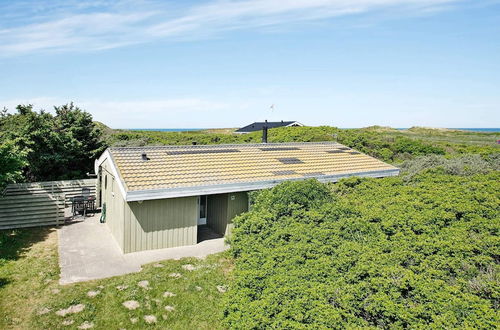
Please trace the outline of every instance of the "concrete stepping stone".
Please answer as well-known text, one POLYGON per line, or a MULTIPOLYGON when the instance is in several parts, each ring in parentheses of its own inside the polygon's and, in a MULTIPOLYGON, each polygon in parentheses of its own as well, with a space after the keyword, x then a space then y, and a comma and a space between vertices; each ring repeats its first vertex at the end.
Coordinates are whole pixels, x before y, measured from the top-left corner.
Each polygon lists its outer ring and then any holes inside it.
POLYGON ((184 264, 186 265, 182 265, 182 267, 183 269, 188 271, 192 271, 196 270, 196 267, 194 265, 190 264, 184 264))
POLYGON ((68 326, 73 324, 74 322, 74 320, 68 319, 66 321, 65 319, 62 323, 63 326, 68 326))
POLYGON ((130 310, 134 310, 140 307, 140 303, 134 300, 130 300, 128 301, 124 301, 122 305, 128 309, 130 310))
POLYGON ((78 313, 84 310, 85 306, 84 304, 76 304, 78 305, 73 305, 65 309, 58 310, 56 313, 56 315, 65 317, 68 314, 73 314, 78 313))
POLYGON ((100 291, 98 290, 94 291, 88 291, 87 294, 88 297, 93 298, 100 294, 100 291))
POLYGON ((149 324, 152 324, 157 322, 157 320, 156 316, 152 315, 145 315, 144 318, 145 322, 149 324))
POLYGON ((168 297, 175 297, 176 295, 177 294, 167 291, 165 293, 164 291, 163 297, 167 298, 168 297))
POLYGON ((94 324, 92 322, 86 321, 85 322, 81 324, 81 325, 76 328, 80 329, 89 329, 94 327, 94 324))
POLYGON ((37 315, 43 315, 48 313, 52 310, 49 308, 45 307, 41 309, 37 312, 37 315))

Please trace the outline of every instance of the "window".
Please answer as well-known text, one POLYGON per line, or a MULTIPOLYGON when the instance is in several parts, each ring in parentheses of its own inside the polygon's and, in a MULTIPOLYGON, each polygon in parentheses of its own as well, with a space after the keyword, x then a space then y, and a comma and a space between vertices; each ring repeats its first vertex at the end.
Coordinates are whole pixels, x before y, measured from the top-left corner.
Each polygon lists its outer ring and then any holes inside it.
POLYGON ((204 196, 200 196, 200 211, 199 218, 202 219, 206 218, 206 209, 207 201, 207 197, 206 195, 204 196))
POLYGON ((204 196, 199 196, 198 199, 198 220, 197 224, 200 225, 206 225, 207 223, 207 197, 206 195, 204 196))
POLYGON ((108 179, 107 181, 108 178, 106 174, 105 177, 104 188, 107 189, 107 183, 108 179))

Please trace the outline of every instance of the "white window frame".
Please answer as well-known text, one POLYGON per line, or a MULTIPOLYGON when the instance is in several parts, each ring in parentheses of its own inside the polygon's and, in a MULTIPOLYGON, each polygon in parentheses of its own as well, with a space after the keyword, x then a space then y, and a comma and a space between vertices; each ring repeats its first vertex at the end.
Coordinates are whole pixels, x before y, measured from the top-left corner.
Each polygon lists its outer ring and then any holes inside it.
POLYGON ((204 196, 198 196, 197 203, 197 225, 206 225, 207 223, 207 208, 208 200, 207 195, 202 195, 204 196), (200 218, 201 200, 201 198, 205 198, 205 218, 200 218))

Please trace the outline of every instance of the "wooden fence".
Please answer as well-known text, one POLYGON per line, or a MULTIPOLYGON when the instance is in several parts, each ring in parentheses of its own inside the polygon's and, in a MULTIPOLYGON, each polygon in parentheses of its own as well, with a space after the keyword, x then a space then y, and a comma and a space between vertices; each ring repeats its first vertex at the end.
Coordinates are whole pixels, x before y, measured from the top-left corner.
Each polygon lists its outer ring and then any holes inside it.
POLYGON ((69 203, 69 198, 81 194, 83 187, 89 187, 91 196, 95 194, 96 179, 84 179, 82 180, 52 181, 46 182, 25 183, 8 185, 0 198, 0 229, 6 229, 52 225, 58 225, 64 223, 65 216, 64 209, 69 203))

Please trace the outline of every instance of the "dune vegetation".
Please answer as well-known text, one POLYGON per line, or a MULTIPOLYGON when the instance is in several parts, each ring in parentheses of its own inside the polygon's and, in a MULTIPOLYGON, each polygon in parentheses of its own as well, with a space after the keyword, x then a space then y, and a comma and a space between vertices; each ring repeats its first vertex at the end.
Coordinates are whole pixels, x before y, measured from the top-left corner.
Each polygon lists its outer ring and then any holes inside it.
MULTIPOLYGON (((93 328, 97 329, 150 327, 180 329, 193 328, 210 329, 225 328, 248 329, 277 328, 496 328, 500 322, 500 155, 499 134, 422 128, 399 130, 377 126, 360 129, 345 129, 323 126, 273 129, 269 131, 269 142, 336 141, 400 167, 402 171, 399 177, 376 179, 351 178, 336 184, 322 184, 314 180, 284 183, 272 189, 251 193, 252 209, 236 219, 229 252, 209 257, 205 260, 191 259, 173 260, 145 266, 141 272, 107 279, 63 286, 58 284, 59 273, 56 228, 41 228, 0 231, 0 329, 93 328)), ((70 104, 59 108, 55 116, 33 111, 31 107, 19 107, 17 115, 2 113, 0 119, 0 186, 13 182, 75 178, 84 176, 92 167, 93 158, 106 147, 183 144, 260 143, 261 132, 238 136, 229 129, 188 132, 167 132, 116 130, 91 121, 91 116, 70 104)))

